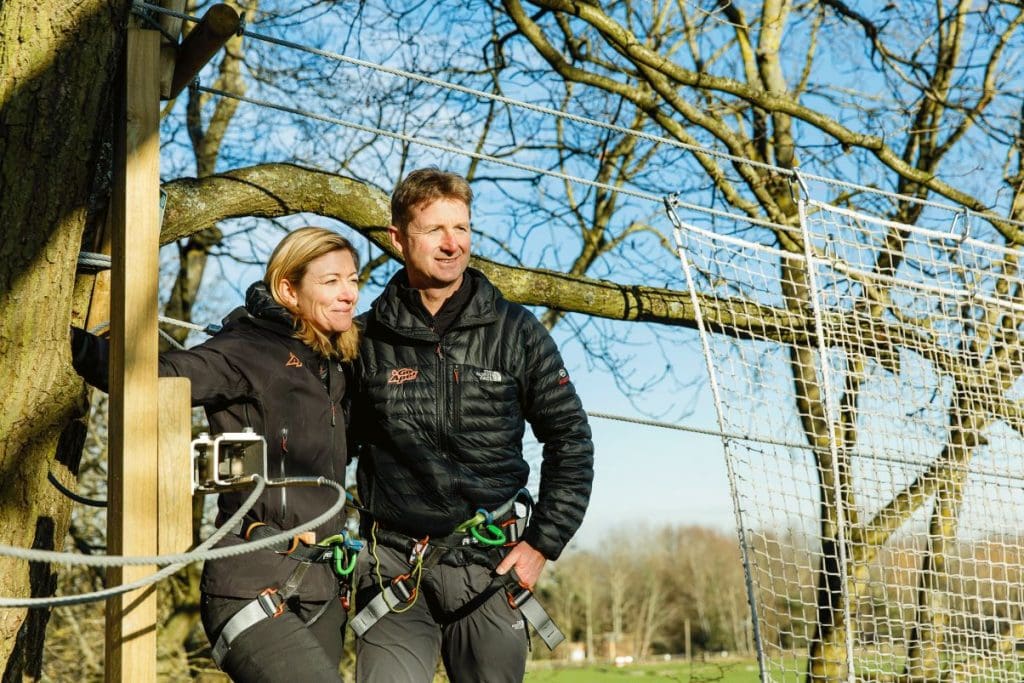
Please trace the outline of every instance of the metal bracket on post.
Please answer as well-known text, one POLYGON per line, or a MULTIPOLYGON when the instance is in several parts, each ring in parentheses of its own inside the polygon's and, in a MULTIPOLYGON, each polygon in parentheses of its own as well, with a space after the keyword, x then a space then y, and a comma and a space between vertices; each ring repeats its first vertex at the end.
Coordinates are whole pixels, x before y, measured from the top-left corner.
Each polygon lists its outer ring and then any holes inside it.
POLYGON ((192 476, 192 493, 208 494, 240 489, 250 485, 254 474, 266 479, 267 469, 267 448, 265 439, 249 428, 242 432, 227 432, 212 437, 207 433, 202 433, 191 442, 192 476))

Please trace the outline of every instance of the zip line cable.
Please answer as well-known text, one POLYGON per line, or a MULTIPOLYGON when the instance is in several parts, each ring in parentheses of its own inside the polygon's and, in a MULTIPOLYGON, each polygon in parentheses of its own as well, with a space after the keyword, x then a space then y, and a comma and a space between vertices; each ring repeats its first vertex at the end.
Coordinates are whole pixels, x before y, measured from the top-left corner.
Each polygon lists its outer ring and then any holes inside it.
POLYGON ((663 203, 663 196, 642 191, 623 188, 566 174, 467 150, 409 135, 385 130, 348 121, 335 117, 237 94, 214 88, 199 85, 196 90, 223 97, 233 99, 243 102, 341 126, 352 129, 427 147, 453 154, 460 155, 513 168, 534 174, 548 176, 654 202, 663 203))
MULTIPOLYGON (((219 96, 316 120, 439 150, 449 153, 522 170, 537 175, 550 177, 662 204, 666 201, 665 196, 637 190, 628 189, 563 173, 479 153, 405 134, 389 131, 302 109, 199 85, 196 90, 219 96)), ((673 205, 708 215, 776 230, 793 231, 794 228, 763 218, 749 216, 686 202, 672 194, 671 199, 673 205)))
MULTIPOLYGON (((820 449, 805 442, 791 441, 763 435, 725 431, 720 429, 704 428, 649 419, 625 416, 597 411, 586 411, 587 416, 608 420, 716 437, 728 441, 760 444, 802 451, 814 451, 820 449)), ((897 451, 883 451, 875 450, 870 453, 870 458, 898 464, 920 466, 929 466, 933 462, 922 459, 909 459, 897 451)), ((1024 482, 1024 475, 1011 475, 975 464, 971 474, 980 474, 1003 479, 1008 478, 1024 482)), ((745 448, 753 449, 752 445, 744 445, 745 448)))
MULTIPOLYGON (((243 28, 239 34, 253 39, 304 52, 331 60, 446 89, 558 118, 685 150, 784 175, 796 180, 801 178, 856 191, 874 194, 898 201, 905 201, 961 214, 974 214, 989 220, 1024 228, 1024 221, 976 212, 963 207, 897 193, 874 187, 782 167, 662 136, 649 133, 492 93, 369 61, 259 33, 243 28)), ((134 7, 198 23, 200 18, 137 0, 134 7)))

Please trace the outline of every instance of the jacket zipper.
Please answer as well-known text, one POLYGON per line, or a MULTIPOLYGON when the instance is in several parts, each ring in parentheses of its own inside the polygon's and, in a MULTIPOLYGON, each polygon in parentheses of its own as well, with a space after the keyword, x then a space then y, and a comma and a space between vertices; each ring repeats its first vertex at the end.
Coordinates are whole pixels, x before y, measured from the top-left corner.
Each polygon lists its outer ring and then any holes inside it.
POLYGON ((454 365, 452 373, 453 387, 452 410, 452 430, 457 433, 461 431, 461 387, 459 373, 459 365, 454 365))
POLYGON ((331 362, 328 360, 327 373, 327 385, 325 388, 330 405, 331 411, 331 428, 330 441, 331 447, 329 459, 331 470, 331 479, 338 481, 334 458, 335 448, 336 428, 336 404, 333 399, 331 392, 331 387, 332 383, 331 376, 331 362))
POLYGON ((447 444, 446 415, 447 400, 446 381, 443 380, 446 377, 444 357, 441 342, 437 342, 435 352, 437 357, 438 369, 437 376, 441 381, 437 381, 438 389, 436 396, 436 414, 437 434, 436 436, 440 452, 447 458, 448 442, 447 444))
MULTIPOLYGON (((280 432, 281 440, 280 475, 281 479, 286 478, 286 455, 288 452, 287 442, 288 438, 288 428, 282 428, 280 432)), ((281 521, 285 522, 287 507, 287 486, 281 486, 281 521)))

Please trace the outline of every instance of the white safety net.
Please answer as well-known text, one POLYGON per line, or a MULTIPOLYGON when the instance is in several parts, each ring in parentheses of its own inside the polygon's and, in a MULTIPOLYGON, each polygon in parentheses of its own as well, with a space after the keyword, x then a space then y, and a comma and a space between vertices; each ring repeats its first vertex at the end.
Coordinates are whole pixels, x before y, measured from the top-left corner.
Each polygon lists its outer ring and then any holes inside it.
POLYGON ((764 681, 1023 681, 1024 675, 1024 345, 1021 340, 1024 306, 1019 252, 969 237, 965 219, 950 220, 951 230, 936 231, 890 222, 813 201, 800 203, 800 225, 767 233, 779 247, 730 236, 752 234, 748 225, 718 226, 714 232, 683 223, 672 210, 682 267, 690 282, 723 437, 754 616, 755 630, 764 681))

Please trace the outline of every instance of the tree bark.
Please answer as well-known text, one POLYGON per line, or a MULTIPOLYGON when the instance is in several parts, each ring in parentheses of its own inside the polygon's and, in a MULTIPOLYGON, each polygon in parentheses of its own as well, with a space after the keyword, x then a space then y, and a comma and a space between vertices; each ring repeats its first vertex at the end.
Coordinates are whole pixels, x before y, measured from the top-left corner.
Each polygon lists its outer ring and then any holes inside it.
MULTIPOLYGON (((41 0, 33 3, 9 0, 0 5, 0 147, 0 312, 0 373, 7 387, 0 398, 0 543, 24 547, 61 548, 67 531, 71 504, 46 479, 50 471, 66 484, 73 483, 81 448, 81 429, 75 422, 84 412, 82 384, 69 365, 68 322, 83 311, 88 295, 85 287, 76 287, 76 261, 84 231, 93 229, 100 219, 96 208, 105 205, 110 167, 111 110, 117 65, 122 51, 128 2, 109 0, 41 0)), ((4 681, 38 678, 47 610, 0 610, 0 654, 4 681)), ((9 596, 52 595, 56 581, 46 565, 29 567, 26 563, 0 558, 0 594, 9 596)))

